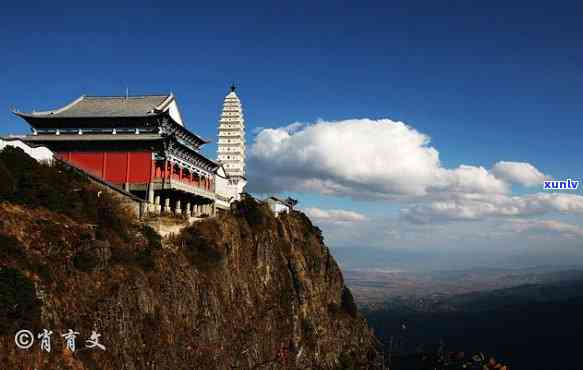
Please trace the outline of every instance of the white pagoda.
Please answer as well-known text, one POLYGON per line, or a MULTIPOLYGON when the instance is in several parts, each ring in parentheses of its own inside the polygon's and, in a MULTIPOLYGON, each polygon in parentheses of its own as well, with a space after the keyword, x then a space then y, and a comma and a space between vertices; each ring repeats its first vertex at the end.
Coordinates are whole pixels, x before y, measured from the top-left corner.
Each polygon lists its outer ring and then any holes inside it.
POLYGON ((225 97, 222 111, 219 122, 218 139, 218 160, 221 165, 222 169, 217 172, 217 193, 227 195, 231 200, 239 200, 242 193, 247 182, 245 176, 245 126, 242 106, 239 98, 235 92, 235 86, 231 86, 230 91, 225 97))

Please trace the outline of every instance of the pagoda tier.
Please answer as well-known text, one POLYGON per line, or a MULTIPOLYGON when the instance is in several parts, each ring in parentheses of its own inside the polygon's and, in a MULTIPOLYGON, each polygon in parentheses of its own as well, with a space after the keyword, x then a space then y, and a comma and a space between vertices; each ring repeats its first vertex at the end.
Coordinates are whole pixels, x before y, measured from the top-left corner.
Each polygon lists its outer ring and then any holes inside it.
POLYGON ((234 180, 242 179, 245 175, 245 124, 242 106, 239 98, 235 92, 235 88, 233 85, 230 92, 225 96, 223 108, 219 122, 218 141, 218 159, 224 166, 226 174, 234 180))
MULTIPOLYGON (((138 195, 158 209, 189 214, 195 213, 193 206, 215 204, 215 174, 219 164, 207 158, 199 152, 200 147, 208 142, 185 128, 173 95, 159 96, 127 97, 81 97, 65 107, 53 111, 26 113, 13 112, 31 124, 32 134, 22 139, 29 144, 46 146, 54 152, 56 156, 112 184, 138 195)), ((212 213, 206 208, 206 214, 212 213)))

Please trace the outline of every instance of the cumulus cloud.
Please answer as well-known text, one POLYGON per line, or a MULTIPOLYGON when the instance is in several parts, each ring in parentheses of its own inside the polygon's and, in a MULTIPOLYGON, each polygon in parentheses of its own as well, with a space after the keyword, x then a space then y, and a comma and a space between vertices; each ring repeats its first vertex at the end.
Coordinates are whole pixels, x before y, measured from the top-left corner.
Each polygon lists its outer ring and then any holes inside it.
POLYGON ((463 165, 453 169, 447 169, 441 166, 438 151, 430 145, 430 138, 404 123, 390 120, 351 119, 331 122, 321 120, 311 125, 303 126, 297 123, 286 127, 262 130, 257 136, 249 152, 249 169, 252 173, 250 187, 255 192, 304 191, 359 198, 379 198, 418 197, 441 192, 453 192, 508 193, 509 185, 482 167, 463 165))
POLYGON ((318 208, 307 208, 303 210, 308 216, 317 222, 344 223, 360 222, 365 221, 368 219, 366 216, 360 213, 352 211, 339 209, 332 209, 326 210, 318 208))
POLYGON ((350 119, 339 121, 328 121, 320 120, 312 124, 294 123, 288 126, 260 131, 249 151, 248 175, 250 191, 258 193, 307 192, 358 199, 394 201, 403 206, 401 213, 402 219, 418 224, 425 224, 461 220, 475 220, 491 218, 513 218, 545 214, 553 212, 572 213, 583 213, 583 196, 573 194, 543 193, 515 196, 511 195, 511 184, 519 184, 527 186, 541 185, 549 177, 528 162, 499 161, 490 170, 481 166, 463 164, 455 168, 446 168, 441 164, 438 150, 431 145, 430 138, 407 124, 386 119, 350 119))
POLYGON ((542 186, 544 180, 549 178, 531 164, 524 162, 517 162, 501 161, 496 163, 492 169, 492 173, 497 177, 506 181, 527 186, 542 186))
POLYGON ((418 204, 402 209, 401 214, 404 218, 415 223, 430 223, 444 221, 469 220, 478 220, 495 217, 519 217, 541 215, 553 212, 566 213, 583 213, 583 196, 573 194, 555 193, 536 193, 522 196, 516 196, 481 194, 453 196, 449 199, 433 201, 423 204, 418 204))

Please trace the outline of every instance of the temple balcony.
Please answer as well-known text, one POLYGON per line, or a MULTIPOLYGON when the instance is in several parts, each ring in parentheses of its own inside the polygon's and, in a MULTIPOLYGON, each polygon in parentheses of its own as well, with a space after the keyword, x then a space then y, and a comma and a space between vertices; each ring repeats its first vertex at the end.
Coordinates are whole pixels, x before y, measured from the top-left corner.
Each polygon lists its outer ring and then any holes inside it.
POLYGON ((171 179, 155 178, 152 183, 153 183, 155 191, 162 190, 173 190, 180 191, 197 195, 210 200, 214 200, 215 196, 214 192, 196 183, 183 180, 175 179, 177 178, 171 179))
POLYGON ((214 186, 214 178, 212 174, 204 175, 189 171, 170 162, 166 163, 167 168, 164 168, 164 162, 156 162, 155 165, 152 182, 155 190, 176 190, 193 194, 209 199, 215 199, 214 186))

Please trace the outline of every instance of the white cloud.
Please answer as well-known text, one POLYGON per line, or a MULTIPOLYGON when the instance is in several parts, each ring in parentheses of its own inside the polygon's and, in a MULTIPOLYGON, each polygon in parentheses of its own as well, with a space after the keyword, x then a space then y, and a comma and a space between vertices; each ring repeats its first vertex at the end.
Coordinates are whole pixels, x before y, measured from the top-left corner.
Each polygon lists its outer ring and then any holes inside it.
POLYGON ((493 166, 492 171, 496 177, 503 179, 509 182, 515 183, 527 186, 542 186, 544 180, 549 178, 531 164, 524 162, 518 162, 500 161, 493 166))
POLYGON ((251 130, 252 135, 253 134, 257 134, 261 132, 261 131, 265 129, 266 128, 262 126, 258 126, 251 130))
POLYGON ((455 168, 444 168, 440 162, 439 153, 430 143, 430 138, 404 123, 385 119, 351 119, 340 121, 319 121, 310 125, 295 123, 285 127, 261 130, 249 150, 248 174, 250 191, 259 193, 308 192, 335 196, 374 200, 388 200, 402 205, 401 214, 403 220, 419 224, 437 223, 451 221, 527 217, 557 212, 564 213, 583 213, 583 196, 563 193, 541 193, 518 196, 511 195, 511 182, 529 186, 540 185, 548 177, 530 163, 500 161, 490 170, 483 167, 463 164, 455 168))
POLYGON ((431 201, 425 204, 418 204, 400 210, 405 219, 417 223, 430 223, 442 221, 469 220, 477 220, 494 217, 519 217, 548 214, 553 212, 566 213, 583 213, 583 196, 573 194, 555 193, 537 193, 521 196, 515 196, 484 194, 475 194, 463 196, 453 196, 449 199, 431 201))
POLYGON ((404 123, 388 120, 352 119, 332 122, 320 121, 306 127, 296 123, 286 127, 261 131, 250 149, 249 167, 252 192, 304 191, 359 198, 381 198, 388 199, 425 196, 432 193, 453 192, 508 193, 509 185, 481 167, 463 165, 454 169, 443 168, 440 163, 438 151, 430 145, 430 138, 404 123))
POLYGON ((317 222, 343 223, 350 222, 359 222, 366 221, 368 218, 364 215, 360 213, 352 211, 346 210, 336 209, 332 209, 326 210, 318 208, 307 208, 303 210, 308 216, 317 222))
POLYGON ((432 185, 433 194, 438 190, 457 193, 496 193, 503 194, 509 191, 508 184, 494 176, 482 167, 464 165, 460 165, 459 167, 453 170, 443 169, 441 173, 444 178, 441 179, 441 184, 432 185))

